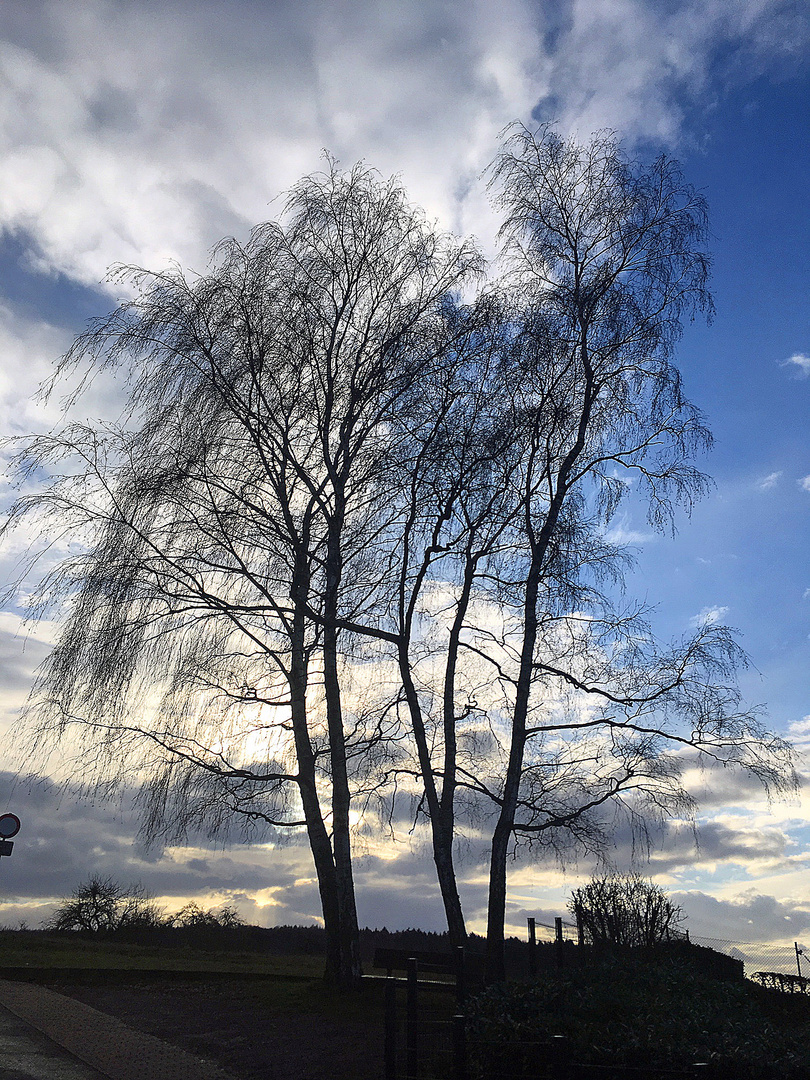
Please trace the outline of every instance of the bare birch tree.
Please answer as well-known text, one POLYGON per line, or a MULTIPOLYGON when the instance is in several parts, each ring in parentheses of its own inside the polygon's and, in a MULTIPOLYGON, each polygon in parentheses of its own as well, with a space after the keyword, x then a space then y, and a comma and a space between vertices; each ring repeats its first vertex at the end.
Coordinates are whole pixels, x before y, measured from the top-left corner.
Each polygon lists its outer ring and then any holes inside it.
POLYGON ((25 720, 36 747, 74 749, 90 789, 137 782, 148 836, 180 839, 202 824, 219 836, 237 820, 308 832, 327 931, 327 977, 350 985, 359 972, 350 811, 382 785, 402 779, 429 820, 433 855, 451 939, 463 943, 465 926, 454 861, 459 832, 470 817, 490 840, 488 970, 502 978, 508 855, 520 844, 605 849, 618 814, 638 824, 691 803, 680 777, 686 754, 747 769, 773 790, 792 783, 789 750, 742 707, 734 673, 744 658, 727 628, 709 625, 672 647, 657 643, 644 610, 621 597, 630 561, 608 532, 625 498, 643 499, 652 528, 664 529, 707 488, 692 459, 711 440, 698 412, 684 397, 673 357, 684 317, 710 311, 705 205, 666 157, 646 167, 630 162, 610 135, 582 144, 516 127, 492 167, 510 273, 465 307, 454 294, 483 270, 477 251, 428 227, 395 182, 383 183, 364 168, 305 178, 291 191, 283 221, 258 227, 245 247, 225 241, 206 276, 128 271, 137 297, 91 327, 66 355, 59 372, 116 369, 129 378, 129 408, 118 425, 79 425, 30 440, 18 462, 32 489, 17 502, 10 521, 36 517, 45 534, 79 545, 46 579, 41 603, 70 602, 64 630, 41 675, 25 720), (393 683, 361 701, 351 680, 370 659, 393 683))
POLYGON ((48 534, 82 538, 87 546, 48 575, 44 602, 69 598, 71 613, 38 681, 25 721, 39 748, 78 746, 76 762, 90 787, 140 783, 147 835, 180 838, 203 822, 213 835, 228 828, 235 815, 276 828, 306 828, 315 865, 327 937, 327 978, 350 985, 359 973, 349 817, 353 785, 390 734, 386 712, 372 716, 344 700, 340 685, 341 641, 380 585, 368 562, 387 519, 385 474, 392 447, 387 435, 393 415, 401 427, 427 369, 441 362, 449 294, 480 268, 476 251, 432 230, 406 203, 402 189, 360 167, 345 175, 332 164, 326 174, 303 179, 289 194, 284 222, 259 226, 244 247, 231 240, 220 245, 212 272, 191 282, 178 270, 155 274, 129 269, 137 297, 89 329, 71 348, 59 370, 116 368, 130 379, 128 413, 120 425, 77 425, 29 441, 19 461, 24 478, 49 472, 52 481, 18 500, 11 521, 35 514, 48 534))
POLYGON ((655 529, 669 528, 676 505, 688 508, 708 484, 691 460, 711 439, 697 411, 685 398, 672 359, 684 316, 711 310, 705 203, 666 156, 645 167, 628 160, 612 135, 599 135, 583 146, 546 128, 536 133, 517 126, 494 163, 492 176, 503 217, 502 236, 520 309, 510 364, 515 430, 524 449, 512 555, 499 582, 508 625, 497 650, 489 650, 494 672, 506 690, 500 744, 504 773, 480 789, 490 793, 497 808, 491 851, 487 941, 489 976, 502 977, 507 855, 516 836, 538 840, 573 827, 605 840, 598 814, 622 804, 631 812, 662 813, 689 805, 675 751, 687 749, 710 760, 740 766, 777 791, 792 782, 789 750, 742 707, 733 673, 744 657, 725 627, 703 626, 692 639, 666 650, 655 644, 641 612, 623 612, 599 584, 608 573, 623 581, 622 551, 607 540, 607 530, 632 481, 647 504, 648 521, 655 529))

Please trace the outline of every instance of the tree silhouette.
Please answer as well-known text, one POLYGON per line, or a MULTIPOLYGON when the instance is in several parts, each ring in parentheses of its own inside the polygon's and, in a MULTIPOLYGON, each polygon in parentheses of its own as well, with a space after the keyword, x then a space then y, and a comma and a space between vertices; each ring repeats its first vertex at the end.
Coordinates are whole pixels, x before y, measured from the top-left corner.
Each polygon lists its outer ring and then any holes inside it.
POLYGON ((220 245, 210 274, 190 281, 178 269, 156 274, 125 268, 136 298, 90 326, 69 351, 58 371, 117 369, 130 381, 129 404, 121 424, 77 425, 29 441, 19 461, 24 477, 49 471, 52 482, 18 501, 11 519, 38 512, 43 529, 87 544, 47 577, 42 595, 52 602, 70 598, 70 615, 36 685, 27 721, 40 748, 76 745, 76 764, 89 789, 139 781, 147 836, 179 839, 203 823, 213 836, 229 829, 235 816, 279 829, 305 827, 313 854, 326 930, 328 979, 351 984, 359 973, 349 818, 353 782, 363 786, 377 749, 386 747, 390 721, 346 702, 341 690, 341 637, 377 592, 370 540, 383 528, 392 418, 403 425, 427 366, 439 364, 449 293, 480 268, 476 251, 440 234, 407 206, 402 188, 360 167, 344 174, 331 162, 327 173, 303 179, 289 194, 284 223, 259 226, 245 247, 231 240, 220 245))
POLYGON ((584 886, 573 891, 568 908, 590 943, 595 945, 614 944, 625 946, 652 946, 679 936, 677 929, 683 918, 681 911, 657 885, 643 879, 639 874, 625 875, 607 875, 594 878, 584 886))
POLYGON ((135 783, 147 837, 181 841, 201 827, 213 838, 235 827, 306 831, 315 867, 327 940, 327 978, 350 986, 360 974, 350 812, 363 816, 376 795, 392 817, 400 790, 429 818, 434 860, 451 938, 462 944, 466 931, 454 864, 455 844, 468 824, 489 844, 488 972, 502 978, 508 856, 519 845, 604 850, 620 817, 637 826, 692 805, 680 775, 685 763, 700 759, 742 767, 776 792, 792 784, 790 750, 742 706, 734 672, 745 660, 728 628, 709 624, 670 646, 654 639, 647 609, 621 596, 631 559, 609 530, 627 497, 644 501, 651 527, 663 530, 708 487, 692 460, 711 441, 698 410, 685 398, 673 359, 684 318, 711 311, 705 204, 666 156, 647 166, 629 160, 609 134, 584 144, 516 126, 493 164, 491 176, 503 222, 505 276, 462 303, 484 268, 476 248, 441 233, 408 205, 400 185, 361 166, 305 177, 290 191, 282 220, 257 227, 246 245, 224 241, 206 275, 123 269, 135 298, 89 326, 60 363, 56 376, 81 375, 73 402, 94 373, 112 369, 128 383, 128 403, 118 423, 75 423, 24 441, 17 462, 23 489, 8 526, 33 517, 47 543, 66 543, 70 554, 51 570, 31 606, 34 613, 68 610, 59 641, 40 672, 24 721, 33 754, 55 753, 96 793, 135 783))

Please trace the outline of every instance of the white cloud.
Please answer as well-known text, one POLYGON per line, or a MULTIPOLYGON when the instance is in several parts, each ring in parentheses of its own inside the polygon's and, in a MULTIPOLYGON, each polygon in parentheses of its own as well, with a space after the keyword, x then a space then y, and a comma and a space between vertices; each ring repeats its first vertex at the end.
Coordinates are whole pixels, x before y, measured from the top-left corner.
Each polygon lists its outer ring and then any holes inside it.
POLYGON ((605 539, 610 543, 620 546, 627 545, 640 545, 655 539, 655 534, 648 532, 642 532, 621 526, 616 526, 605 535, 605 539))
POLYGON ((733 5, 721 0, 692 0, 676 5, 661 5, 639 0, 574 0, 565 6, 564 31, 552 60, 553 99, 548 104, 553 116, 582 134, 604 128, 618 130, 631 139, 657 139, 672 145, 678 141, 686 101, 708 90, 710 71, 716 79, 716 48, 725 42, 735 42, 739 68, 727 71, 728 78, 741 79, 760 69, 771 53, 789 51, 799 39, 806 40, 806 19, 793 20, 790 3, 768 0, 739 0, 733 5), (787 35, 790 22, 793 40, 787 35))
POLYGON ((797 482, 803 491, 810 492, 810 473, 804 477, 799 479, 797 482))
POLYGON ((771 489, 775 487, 782 475, 782 471, 776 471, 769 474, 755 484, 756 489, 763 492, 771 489))
POLYGON ((12 310, 0 300, 0 354, 2 361, 0 368, 0 430, 3 435, 29 433, 54 422, 59 412, 53 407, 47 408, 35 400, 35 393, 40 383, 51 371, 53 362, 66 348, 69 342, 65 334, 40 321, 29 321, 12 310))
POLYGON ((118 5, 102 0, 63 0, 36 6, 24 38, 11 18, 0 18, 0 76, 4 85, 0 171, 0 225, 32 232, 47 264, 94 284, 116 260, 161 266, 169 257, 198 266, 212 242, 270 216, 267 203, 303 173, 317 167, 324 146, 348 164, 361 157, 385 173, 401 172, 413 199, 462 232, 479 226, 485 199, 476 178, 493 153, 498 131, 514 117, 527 117, 546 88, 540 27, 531 8, 520 0, 478 0, 465 6, 303 2, 262 5, 260 21, 252 4, 229 4, 227 19, 217 5, 118 5))
POLYGON ((724 619, 729 610, 728 606, 714 605, 702 608, 700 612, 694 616, 689 621, 691 626, 697 628, 703 626, 716 624, 724 619))
POLYGON ((641 545, 655 539, 655 534, 650 531, 642 531, 632 528, 628 515, 623 515, 621 519, 613 525, 611 529, 605 533, 604 538, 608 543, 620 546, 627 545, 641 545))
MULTIPOLYGON (((317 167, 320 148, 326 146, 348 165, 362 157, 385 173, 400 172, 413 199, 456 231, 479 233, 491 248, 493 218, 479 176, 494 151, 497 134, 510 120, 546 116, 583 135, 607 126, 630 138, 678 142, 683 98, 703 92, 714 52, 724 43, 777 54, 788 47, 780 19, 791 7, 785 0, 689 0, 673 12, 646 0, 572 0, 553 7, 524 0, 471 0, 466 4, 349 0, 327 5, 308 0, 233 4, 114 2, 110 0, 44 0, 17 17, 15 4, 0 9, 0 227, 30 232, 43 262, 85 282, 97 283, 111 263, 121 261, 161 267, 170 257, 199 268, 211 243, 275 213, 267 203, 304 172, 317 167)), ((791 44, 802 37, 801 27, 792 29, 791 44)), ((750 62, 750 76, 762 65, 750 62)))
POLYGON ((786 366, 793 365, 795 369, 795 374, 799 377, 804 378, 810 375, 810 356, 802 353, 795 353, 792 356, 781 362, 781 366, 786 366))

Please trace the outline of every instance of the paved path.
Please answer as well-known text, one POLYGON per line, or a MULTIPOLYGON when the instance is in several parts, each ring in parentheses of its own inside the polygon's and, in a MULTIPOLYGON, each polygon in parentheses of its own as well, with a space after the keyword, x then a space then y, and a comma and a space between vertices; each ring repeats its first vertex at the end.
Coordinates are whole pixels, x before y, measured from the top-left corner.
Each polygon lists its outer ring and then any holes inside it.
POLYGON ((35 984, 0 980, 0 1080, 233 1080, 222 1070, 152 1036, 134 1030, 120 1021, 78 1001, 35 984))

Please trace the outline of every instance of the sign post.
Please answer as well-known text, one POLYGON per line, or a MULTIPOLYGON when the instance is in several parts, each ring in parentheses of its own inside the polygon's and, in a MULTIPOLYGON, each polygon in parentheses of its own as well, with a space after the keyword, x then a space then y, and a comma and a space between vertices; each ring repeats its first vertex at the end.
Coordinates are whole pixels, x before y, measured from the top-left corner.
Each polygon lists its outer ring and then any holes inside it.
POLYGON ((10 838, 14 836, 19 832, 21 824, 19 819, 14 813, 7 813, 0 816, 0 856, 11 856, 13 851, 13 843, 10 838))

